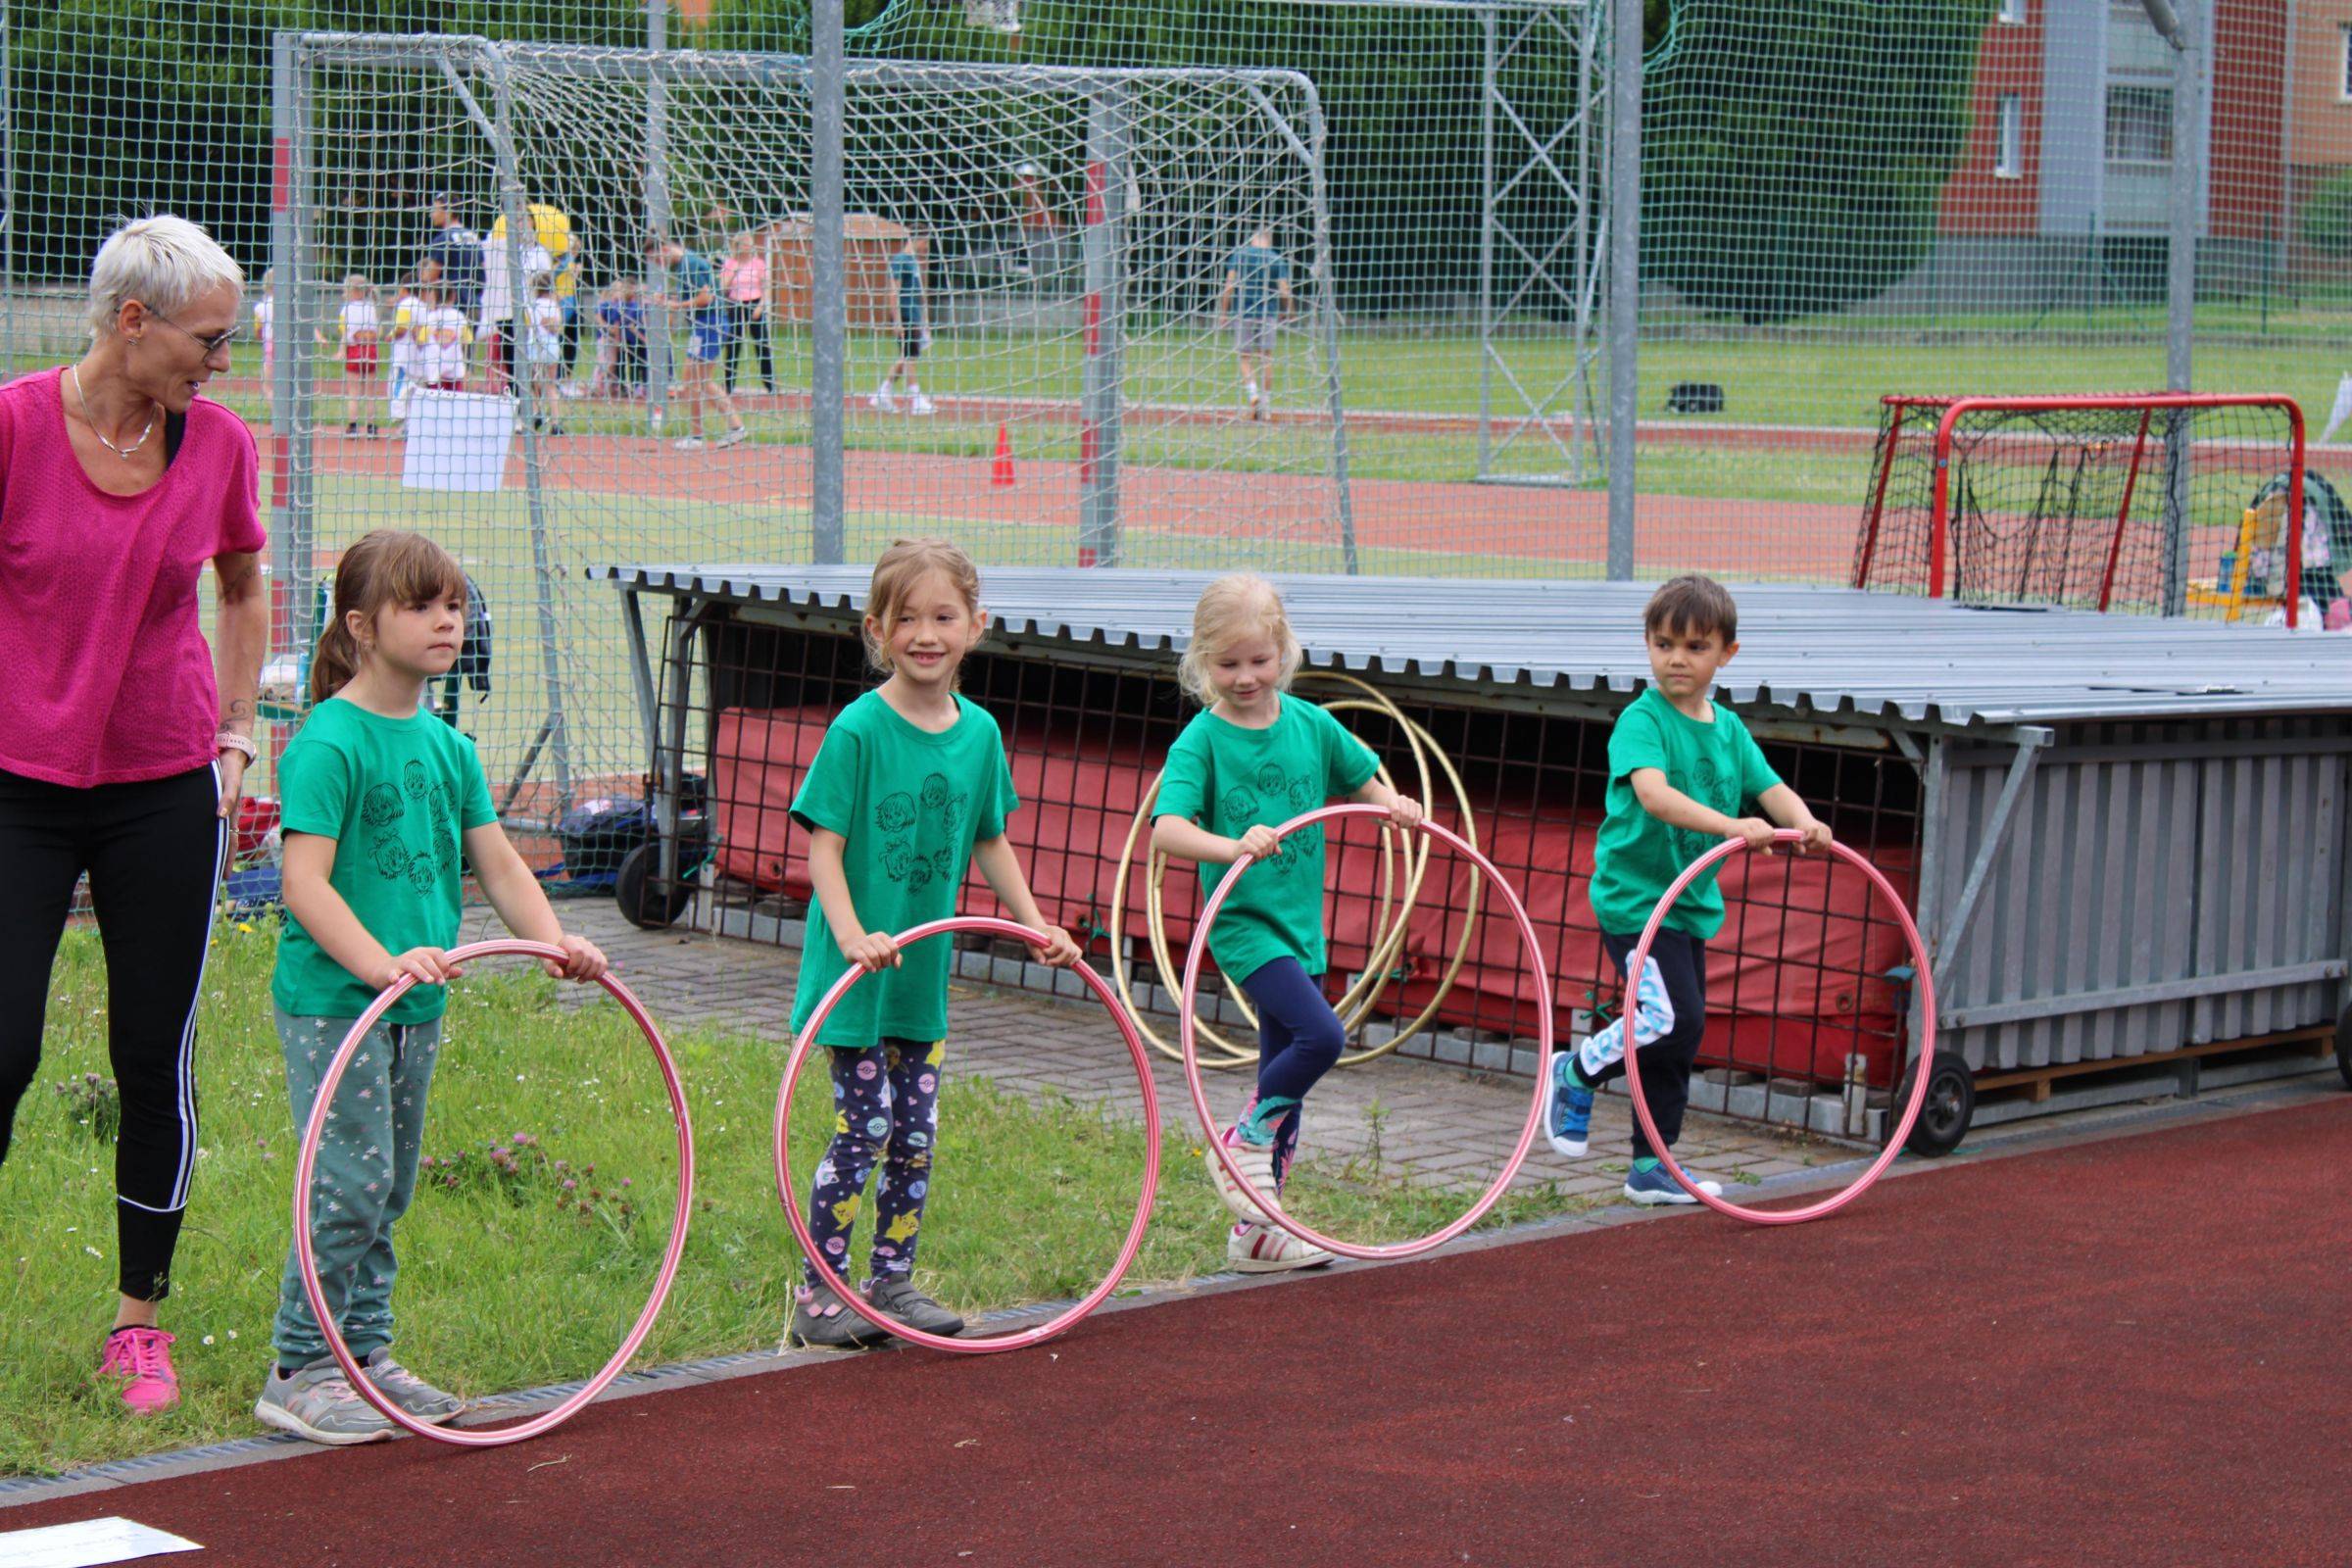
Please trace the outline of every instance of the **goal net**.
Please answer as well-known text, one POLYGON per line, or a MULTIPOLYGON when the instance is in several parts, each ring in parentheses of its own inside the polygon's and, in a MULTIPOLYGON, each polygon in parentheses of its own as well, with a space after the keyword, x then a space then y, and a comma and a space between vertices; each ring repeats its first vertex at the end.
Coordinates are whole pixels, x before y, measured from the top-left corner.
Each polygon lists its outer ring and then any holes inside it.
POLYGON ((2298 624, 2314 583, 2304 580, 2305 530, 2288 522, 2303 517, 2304 436, 2300 410, 2285 398, 2148 394, 2111 397, 1964 398, 1887 396, 1871 461, 1851 578, 1854 587, 1930 595, 1980 604, 2044 606, 2298 624))
MULTIPOLYGON (((582 568, 605 562, 805 562, 814 559, 813 317, 823 265, 814 248, 811 65, 803 56, 317 34, 280 41, 281 118, 289 142, 273 280, 280 345, 336 337, 372 309, 380 356, 280 361, 273 421, 283 449, 286 649, 308 645, 319 582, 340 547, 378 525, 426 530, 465 560, 497 614, 496 675, 458 704, 497 780, 552 809, 642 765, 643 744, 618 608, 582 568), (457 400, 503 444, 491 462, 448 434, 457 400)), ((1306 77, 1279 70, 1133 70, 852 59, 846 69, 842 296, 848 324, 839 551, 853 564, 907 533, 947 534, 987 564, 1351 570, 1319 109, 1306 77)))

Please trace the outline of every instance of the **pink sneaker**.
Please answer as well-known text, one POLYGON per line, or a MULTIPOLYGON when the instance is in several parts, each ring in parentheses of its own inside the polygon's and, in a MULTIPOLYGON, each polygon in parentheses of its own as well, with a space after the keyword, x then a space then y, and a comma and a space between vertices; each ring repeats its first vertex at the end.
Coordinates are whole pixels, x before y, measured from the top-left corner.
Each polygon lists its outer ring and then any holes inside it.
POLYGON ((121 1399, 133 1413, 145 1415, 167 1410, 178 1402, 177 1378, 169 1352, 175 1337, 153 1327, 130 1326, 116 1330, 107 1338, 99 1374, 124 1379, 121 1399))

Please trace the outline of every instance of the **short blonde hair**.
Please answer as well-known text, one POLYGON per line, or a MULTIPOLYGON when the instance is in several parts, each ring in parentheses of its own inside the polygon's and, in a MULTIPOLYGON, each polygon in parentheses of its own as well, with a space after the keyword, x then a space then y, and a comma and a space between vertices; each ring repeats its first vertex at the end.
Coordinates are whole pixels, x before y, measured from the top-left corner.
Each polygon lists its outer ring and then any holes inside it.
POLYGON ((1262 634, 1274 640, 1280 662, 1279 688, 1287 691, 1302 662, 1302 648, 1289 621, 1284 604, 1272 584, 1259 575, 1245 572, 1230 574, 1210 582, 1197 602, 1192 635, 1178 664, 1178 678, 1185 692, 1203 708, 1212 706, 1218 697, 1208 675, 1208 667, 1222 651, 1246 637, 1262 634))
POLYGON ((892 618, 925 577, 937 572, 947 578, 975 617, 980 613, 979 573, 970 557, 952 541, 934 537, 898 539, 876 560, 860 630, 869 665, 886 676, 894 672, 886 635, 892 618), (886 628, 883 636, 876 636, 875 626, 886 628))
POLYGON ((108 237, 96 254, 89 281, 88 325, 93 342, 114 331, 123 302, 135 299, 159 315, 170 316, 224 283, 243 293, 246 275, 231 257, 200 226, 175 215, 162 214, 124 223, 108 237))

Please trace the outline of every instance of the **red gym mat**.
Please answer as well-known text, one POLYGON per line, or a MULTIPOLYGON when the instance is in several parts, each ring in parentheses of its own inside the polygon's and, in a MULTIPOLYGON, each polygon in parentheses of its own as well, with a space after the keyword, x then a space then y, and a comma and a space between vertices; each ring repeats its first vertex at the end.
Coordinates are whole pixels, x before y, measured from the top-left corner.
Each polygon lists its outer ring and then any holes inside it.
POLYGON ((1833 1221, 1767 1232, 1701 1213, 1095 1317, 1053 1347, 979 1361, 906 1350, 596 1405, 547 1440, 483 1453, 402 1443, 166 1481, 0 1512, 0 1530, 121 1513, 205 1544, 204 1563, 930 1564, 1273 1563, 1361 1568, 1443 1563, 2111 1564, 2342 1561, 2352 1465, 2352 1378, 2341 1349, 2349 1100, 1893 1179, 1833 1221))

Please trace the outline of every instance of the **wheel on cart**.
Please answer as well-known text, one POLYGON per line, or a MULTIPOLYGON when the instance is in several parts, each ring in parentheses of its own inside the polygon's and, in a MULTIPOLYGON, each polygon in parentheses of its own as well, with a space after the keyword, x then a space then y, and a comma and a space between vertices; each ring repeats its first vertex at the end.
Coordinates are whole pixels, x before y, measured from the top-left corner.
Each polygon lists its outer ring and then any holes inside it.
POLYGON ((673 924, 693 903, 697 890, 691 878, 698 857, 680 853, 680 876, 664 885, 659 874, 660 844, 651 840, 628 851, 618 866, 614 883, 614 897, 621 912, 630 923, 644 929, 663 929, 673 924))
POLYGON ((1913 1075, 1925 1069, 1930 1075, 1921 1108, 1905 1147, 1908 1152, 1926 1157, 1939 1157, 1953 1152, 1963 1141, 1973 1116, 1975 1096, 1973 1071, 1961 1054, 1938 1049, 1924 1064, 1915 1062, 1889 1105, 1903 1106, 1912 1091, 1913 1075))
POLYGON ((2340 1017, 2336 1028, 2334 1045, 2339 1071, 2348 1089, 2352 1089, 2352 1007, 2348 1007, 2340 1017))

